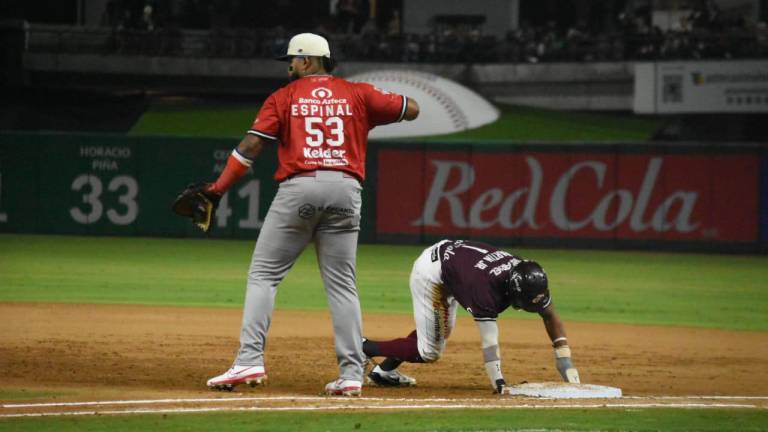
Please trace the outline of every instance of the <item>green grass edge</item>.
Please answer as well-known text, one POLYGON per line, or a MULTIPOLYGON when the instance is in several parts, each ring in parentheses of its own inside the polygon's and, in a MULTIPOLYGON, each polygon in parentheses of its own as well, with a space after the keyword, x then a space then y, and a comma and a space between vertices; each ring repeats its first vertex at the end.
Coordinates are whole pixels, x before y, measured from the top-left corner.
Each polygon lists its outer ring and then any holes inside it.
POLYGON ((184 431, 208 430, 226 431, 392 431, 588 431, 746 431, 764 431, 768 422, 768 411, 753 409, 680 409, 660 408, 584 409, 580 408, 550 409, 529 409, 417 410, 366 412, 343 410, 328 412, 235 412, 200 414, 113 415, 46 418, 7 419, 0 421, 0 430, 29 431, 77 431, 112 432, 142 430, 184 431))

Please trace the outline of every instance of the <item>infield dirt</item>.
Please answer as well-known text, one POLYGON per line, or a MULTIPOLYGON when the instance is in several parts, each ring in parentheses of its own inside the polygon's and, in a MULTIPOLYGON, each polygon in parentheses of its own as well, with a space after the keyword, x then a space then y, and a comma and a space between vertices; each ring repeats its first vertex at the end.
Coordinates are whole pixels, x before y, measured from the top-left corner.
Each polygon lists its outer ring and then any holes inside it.
MULTIPOLYGON (((51 397, 29 397, 37 402, 45 401, 217 396, 205 387, 206 379, 229 368, 237 348, 241 309, 170 308, 135 306, 1 303, 0 312, 0 392, 20 394, 53 393, 51 397)), ((764 373, 768 356, 768 335, 764 332, 741 332, 688 328, 597 324, 566 322, 575 363, 584 382, 621 387, 626 395, 714 395, 765 396, 768 391, 768 374, 764 373)), ((338 376, 329 312, 276 311, 272 324, 266 357, 270 385, 242 391, 246 396, 275 395, 318 395, 326 382, 338 376)), ((477 332, 471 319, 461 316, 441 361, 427 365, 404 365, 402 371, 419 379, 417 388, 400 389, 365 387, 364 396, 430 398, 473 398, 490 396, 490 387, 483 367, 477 332)), ((502 319, 500 325, 503 366, 508 382, 559 380, 541 321, 502 319)), ((412 316, 364 314, 364 334, 373 339, 406 336, 413 328, 412 316)))

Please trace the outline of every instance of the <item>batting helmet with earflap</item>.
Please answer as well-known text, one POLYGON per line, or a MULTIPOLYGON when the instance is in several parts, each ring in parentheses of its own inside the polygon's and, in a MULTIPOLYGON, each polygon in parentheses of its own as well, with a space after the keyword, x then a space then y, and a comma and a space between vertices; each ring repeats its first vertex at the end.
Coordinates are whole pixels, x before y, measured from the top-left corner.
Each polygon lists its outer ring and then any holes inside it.
POLYGON ((537 263, 533 261, 523 261, 510 270, 509 283, 509 291, 511 296, 512 306, 516 309, 522 309, 528 312, 540 312, 550 305, 551 302, 547 276, 542 267, 537 263))

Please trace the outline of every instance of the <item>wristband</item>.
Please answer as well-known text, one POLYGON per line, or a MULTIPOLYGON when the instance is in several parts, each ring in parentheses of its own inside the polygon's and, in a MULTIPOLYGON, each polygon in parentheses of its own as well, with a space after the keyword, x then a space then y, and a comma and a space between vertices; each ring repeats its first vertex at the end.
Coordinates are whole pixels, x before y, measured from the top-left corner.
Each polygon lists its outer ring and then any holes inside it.
POLYGON ((556 359, 563 358, 570 358, 571 356, 571 351, 568 345, 563 345, 565 346, 558 347, 554 349, 555 357, 556 359))
POLYGON ((553 346, 557 343, 561 341, 567 341, 567 338, 565 337, 561 337, 554 339, 552 342, 553 346))

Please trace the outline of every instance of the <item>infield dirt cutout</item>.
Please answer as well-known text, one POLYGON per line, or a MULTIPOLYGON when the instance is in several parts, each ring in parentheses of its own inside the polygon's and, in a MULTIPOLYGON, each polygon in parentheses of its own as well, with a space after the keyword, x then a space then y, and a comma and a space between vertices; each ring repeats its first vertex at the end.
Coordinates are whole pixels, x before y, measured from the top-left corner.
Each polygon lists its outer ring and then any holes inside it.
MULTIPOLYGON (((338 376, 329 312, 275 312, 265 358, 270 383, 262 388, 239 387, 233 394, 207 390, 205 380, 228 369, 237 351, 241 309, 228 309, 14 303, 0 303, 0 394, 14 394, 13 399, 3 399, 0 415, 34 413, 139 411, 149 409, 206 411, 223 409, 340 409, 415 408, 573 406, 574 401, 544 401, 519 398, 501 398, 492 394, 482 363, 477 330, 470 318, 460 317, 441 361, 426 365, 403 365, 402 371, 418 379, 417 388, 389 388, 365 387, 362 399, 353 401, 319 397, 325 384, 338 376), (26 400, 36 405, 23 406, 26 400)), ((619 402, 610 400, 585 402, 580 406, 631 405, 749 406, 768 409, 768 374, 764 373, 768 356, 768 335, 764 332, 741 332, 690 328, 566 322, 569 340, 583 382, 619 387, 626 397, 619 402)), ((545 330, 539 320, 501 319, 500 324, 502 364, 509 383, 559 380, 545 330)), ((364 334, 373 339, 404 337, 414 328, 411 315, 364 314, 364 334)))

